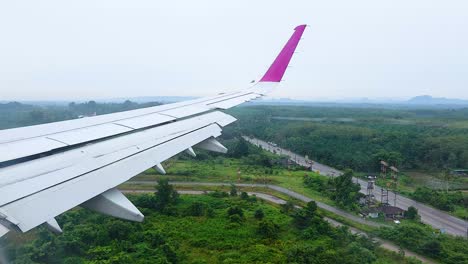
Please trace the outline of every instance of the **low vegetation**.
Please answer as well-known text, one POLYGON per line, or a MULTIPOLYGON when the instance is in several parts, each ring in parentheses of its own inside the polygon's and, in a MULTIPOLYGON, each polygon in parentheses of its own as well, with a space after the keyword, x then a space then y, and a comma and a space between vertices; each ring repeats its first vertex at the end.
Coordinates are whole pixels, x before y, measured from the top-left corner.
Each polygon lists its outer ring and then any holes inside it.
POLYGON ((144 223, 133 223, 99 215, 83 209, 72 210, 59 217, 58 222, 63 225, 64 231, 62 235, 54 235, 44 228, 12 239, 7 248, 7 253, 14 263, 144 263, 417 263, 418 261, 377 249, 377 245, 367 238, 353 235, 345 228, 333 228, 317 213, 316 206, 312 203, 302 210, 296 209, 284 214, 280 209, 256 199, 248 199, 219 192, 208 195, 196 196, 183 196, 173 199, 172 190, 166 189, 166 195, 143 194, 130 197, 146 216, 144 223), (161 207, 163 199, 168 199, 166 206, 161 207))
POLYGON ((443 263, 457 264, 462 263, 468 263, 468 239, 460 237, 455 237, 438 233, 433 229, 428 226, 416 222, 406 221, 392 228, 383 227, 374 233, 379 236, 395 242, 400 246, 412 250, 421 254, 435 259, 443 263))
POLYGON ((468 197, 463 195, 463 193, 459 191, 450 192, 433 190, 425 187, 418 187, 415 192, 410 194, 411 198, 412 198, 420 202, 427 203, 439 209, 446 211, 454 212, 458 209, 459 211, 464 209, 466 214, 460 216, 468 220, 468 213, 466 213, 466 208, 468 208, 468 197))

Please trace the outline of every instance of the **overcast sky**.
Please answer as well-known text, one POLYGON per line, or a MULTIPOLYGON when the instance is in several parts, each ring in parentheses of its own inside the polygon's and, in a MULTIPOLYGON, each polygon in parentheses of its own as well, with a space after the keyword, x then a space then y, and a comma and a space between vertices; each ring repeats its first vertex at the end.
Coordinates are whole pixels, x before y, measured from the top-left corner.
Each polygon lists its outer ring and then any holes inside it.
POLYGON ((279 89, 273 93, 273 97, 287 97, 315 99, 355 98, 359 97, 380 98, 384 97, 405 98, 423 94, 468 99, 468 0, 403 0, 381 1, 370 0, 316 1, 249 1, 245 0, 227 1, 144 1, 134 0, 26 1, 16 0, 0 2, 0 100, 71 99, 175 95, 186 96, 203 96, 247 87, 251 80, 260 78, 298 24, 308 24, 304 37, 279 89))

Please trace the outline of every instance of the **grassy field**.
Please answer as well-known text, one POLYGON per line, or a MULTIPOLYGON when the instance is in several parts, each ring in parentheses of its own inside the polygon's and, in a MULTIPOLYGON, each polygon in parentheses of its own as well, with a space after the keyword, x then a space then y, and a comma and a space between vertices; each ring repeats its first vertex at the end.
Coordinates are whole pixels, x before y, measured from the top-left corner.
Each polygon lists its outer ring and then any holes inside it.
MULTIPOLYGON (((144 180, 155 181, 160 178, 167 178, 172 181, 204 182, 239 183, 274 184, 294 191, 309 197, 314 200, 322 202, 332 206, 338 206, 335 202, 328 197, 316 190, 309 188, 303 184, 303 176, 308 175, 324 179, 328 178, 310 171, 290 169, 290 170, 276 166, 271 168, 260 166, 247 165, 242 159, 229 158, 225 157, 217 157, 217 158, 205 160, 181 159, 175 158, 167 161, 163 164, 168 174, 163 176, 157 173, 154 169, 150 169, 134 178, 133 181, 144 180)), ((408 197, 415 191, 418 186, 426 186, 431 182, 441 182, 442 180, 436 176, 420 172, 414 172, 403 173, 399 180, 398 192, 408 197)), ((448 212, 455 216, 466 219, 468 218, 468 210, 462 206, 456 205, 454 210, 448 212)), ((385 186, 392 180, 379 178, 376 183, 380 186, 385 186)), ((366 174, 361 173, 357 173, 357 177, 365 177, 366 174)), ((463 195, 468 198, 468 193, 464 192, 463 195)), ((124 189, 128 185, 123 185, 124 189)))
MULTIPOLYGON (((237 187, 238 192, 255 192, 268 194, 274 196, 283 200, 291 202, 298 206, 304 207, 306 204, 305 202, 292 198, 284 194, 265 187, 237 187)), ((356 228, 365 232, 370 232, 377 231, 375 227, 367 225, 348 219, 329 211, 324 210, 319 208, 321 215, 328 217, 350 227, 356 228)), ((195 191, 218 192, 225 192, 229 193, 231 188, 229 185, 223 186, 192 185, 178 185, 174 187, 179 191, 188 190, 195 191)), ((122 190, 144 190, 151 191, 155 190, 155 186, 150 185, 146 184, 132 183, 126 183, 119 186, 118 188, 122 190)), ((274 206, 278 206, 277 204, 269 203, 274 206)), ((165 176, 160 177, 165 179, 165 176)))
MULTIPOLYGON (((425 187, 436 190, 446 190, 448 186, 448 188, 453 191, 456 190, 468 190, 468 177, 463 177, 459 176, 455 177, 451 177, 448 182, 444 178, 442 172, 406 171, 404 171, 398 174, 398 190, 401 192, 413 192, 419 187, 425 187)), ((386 180, 379 177, 377 180, 377 184, 381 186, 385 186, 392 181, 389 175, 386 180)), ((369 174, 365 173, 357 173, 357 176, 361 177, 365 177, 369 174)))
POLYGON ((317 201, 323 202, 330 205, 336 205, 332 200, 316 191, 306 187, 303 183, 303 178, 306 174, 325 179, 328 178, 309 171, 300 170, 296 171, 279 168, 273 168, 270 172, 270 169, 259 166, 251 166, 243 164, 239 159, 223 158, 219 159, 202 161, 186 160, 179 160, 175 159, 167 161, 164 165, 167 171, 167 175, 162 176, 153 169, 148 170, 132 179, 133 181, 144 180, 156 180, 160 178, 166 178, 172 181, 206 182, 239 183, 273 184, 281 186, 307 196, 317 201), (240 178, 237 172, 240 171, 240 178))

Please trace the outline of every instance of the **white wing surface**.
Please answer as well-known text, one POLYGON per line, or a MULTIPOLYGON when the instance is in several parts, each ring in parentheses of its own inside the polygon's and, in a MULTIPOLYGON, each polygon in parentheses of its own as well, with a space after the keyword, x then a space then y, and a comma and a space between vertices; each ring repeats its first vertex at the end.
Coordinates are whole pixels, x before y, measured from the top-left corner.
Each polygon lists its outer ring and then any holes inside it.
POLYGON ((297 27, 289 40, 261 80, 248 89, 194 100, 99 116, 0 131, 0 237, 12 230, 24 232, 44 223, 51 231, 60 233, 61 229, 54 217, 76 206, 80 206, 119 218, 135 221, 142 221, 144 217, 134 205, 121 193, 115 187, 153 166, 160 172, 165 173, 160 163, 185 150, 194 156, 192 147, 221 152, 228 151, 215 138, 219 136, 223 127, 235 121, 235 118, 220 111, 260 97, 276 86, 280 82, 305 28, 305 24, 297 27))

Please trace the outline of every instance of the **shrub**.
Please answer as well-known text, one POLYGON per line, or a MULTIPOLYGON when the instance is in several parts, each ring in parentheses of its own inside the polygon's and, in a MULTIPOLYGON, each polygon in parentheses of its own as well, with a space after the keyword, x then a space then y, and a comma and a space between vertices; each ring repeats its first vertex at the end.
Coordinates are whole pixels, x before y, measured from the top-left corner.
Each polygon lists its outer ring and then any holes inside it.
POLYGON ((203 203, 198 201, 194 201, 187 209, 187 214, 191 216, 203 216, 204 214, 206 205, 203 203))
POLYGON ((262 209, 257 209, 254 214, 254 217, 259 220, 263 219, 264 217, 264 213, 262 209))
POLYGON ((242 192, 241 195, 241 199, 247 200, 249 197, 250 196, 246 193, 248 192, 242 192))
POLYGON ((237 196, 237 187, 233 184, 231 184, 230 195, 233 196, 237 196))
POLYGON ((273 239, 277 238, 280 230, 280 226, 270 221, 263 221, 261 222, 260 222, 257 228, 257 233, 264 238, 273 239))
POLYGON ((238 215, 241 217, 243 217, 244 216, 243 209, 239 208, 241 207, 236 206, 232 206, 228 208, 228 212, 227 210, 229 216, 237 214, 238 215))
POLYGON ((238 223, 238 224, 242 223, 243 220, 241 216, 237 214, 232 214, 234 215, 230 215, 229 218, 230 222, 233 223, 238 223))
POLYGON ((407 208, 409 209, 405 212, 405 217, 408 219, 415 220, 419 220, 420 216, 419 217, 418 212, 417 208, 416 208, 412 206, 411 206, 407 208))

